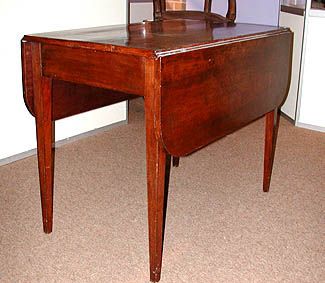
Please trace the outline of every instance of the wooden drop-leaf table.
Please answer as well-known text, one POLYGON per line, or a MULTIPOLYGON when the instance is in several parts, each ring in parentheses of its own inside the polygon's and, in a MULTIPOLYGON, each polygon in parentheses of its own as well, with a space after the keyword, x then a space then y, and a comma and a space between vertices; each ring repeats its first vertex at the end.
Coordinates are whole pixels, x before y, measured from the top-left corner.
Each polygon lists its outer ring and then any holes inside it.
POLYGON ((204 20, 167 20, 134 24, 91 28, 27 35, 22 39, 22 56, 24 95, 26 105, 36 120, 38 159, 43 223, 44 233, 52 232, 53 205, 54 153, 54 122, 59 119, 143 95, 145 102, 147 180, 149 231, 150 278, 154 283, 160 280, 164 228, 165 190, 167 170, 170 156, 179 157, 189 154, 225 135, 229 134, 258 118, 266 114, 264 170, 263 191, 269 190, 279 117, 278 109, 286 98, 290 81, 293 33, 285 28, 248 24, 227 24, 204 20))

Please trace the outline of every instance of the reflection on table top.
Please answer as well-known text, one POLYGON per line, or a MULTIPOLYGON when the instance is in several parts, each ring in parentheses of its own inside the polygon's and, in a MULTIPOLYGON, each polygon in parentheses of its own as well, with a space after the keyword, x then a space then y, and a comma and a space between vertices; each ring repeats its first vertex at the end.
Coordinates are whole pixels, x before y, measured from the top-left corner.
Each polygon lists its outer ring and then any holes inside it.
POLYGON ((284 30, 278 27, 249 24, 227 24, 204 20, 165 20, 167 21, 136 23, 138 24, 108 26, 89 28, 43 33, 25 36, 23 40, 69 46, 73 46, 77 41, 79 47, 83 47, 101 50, 108 50, 112 51, 112 47, 131 48, 142 50, 144 52, 157 53, 191 46, 195 46, 207 43, 224 41, 230 40, 235 38, 260 36, 266 33, 278 33, 284 30))

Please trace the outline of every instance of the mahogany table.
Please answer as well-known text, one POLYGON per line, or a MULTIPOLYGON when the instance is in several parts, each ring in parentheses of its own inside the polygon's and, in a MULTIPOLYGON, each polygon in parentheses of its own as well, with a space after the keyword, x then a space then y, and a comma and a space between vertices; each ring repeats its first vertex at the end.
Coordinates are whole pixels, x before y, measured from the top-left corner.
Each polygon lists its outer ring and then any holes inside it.
POLYGON ((270 182, 279 118, 278 109, 284 101, 288 92, 291 72, 292 43, 293 35, 287 28, 247 24, 222 24, 208 21, 190 20, 170 20, 126 25, 110 26, 27 35, 22 39, 22 52, 24 97, 26 105, 36 120, 38 159, 43 223, 44 233, 52 232, 53 204, 54 155, 54 121, 65 117, 142 95, 145 101, 146 146, 149 235, 150 280, 157 283, 160 279, 164 228, 165 188, 171 154, 176 157, 184 156, 240 128, 266 114, 264 170, 263 190, 268 192, 270 182))

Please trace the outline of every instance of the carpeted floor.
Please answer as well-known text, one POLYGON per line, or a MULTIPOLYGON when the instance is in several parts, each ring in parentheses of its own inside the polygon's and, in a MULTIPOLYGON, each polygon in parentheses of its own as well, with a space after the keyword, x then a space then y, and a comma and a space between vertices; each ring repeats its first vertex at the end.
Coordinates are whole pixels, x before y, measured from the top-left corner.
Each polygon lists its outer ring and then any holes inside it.
MULTIPOLYGON (((325 282, 325 134, 295 127, 285 120, 281 119, 270 193, 262 193, 262 176, 264 141, 264 118, 238 131, 181 160, 179 168, 172 168, 171 174, 161 283, 260 282, 325 282)), ((0 167, 0 282, 85 282, 140 283, 149 281, 147 220, 144 115, 140 99, 130 104, 130 124, 58 148, 56 152, 54 232, 46 236, 42 231, 37 164, 36 156, 0 167)))

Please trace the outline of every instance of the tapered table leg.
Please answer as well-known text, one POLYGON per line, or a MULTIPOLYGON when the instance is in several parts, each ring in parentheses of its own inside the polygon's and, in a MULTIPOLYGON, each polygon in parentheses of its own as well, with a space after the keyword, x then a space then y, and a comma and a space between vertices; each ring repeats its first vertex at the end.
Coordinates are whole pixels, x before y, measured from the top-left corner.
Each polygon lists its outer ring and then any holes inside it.
POLYGON ((272 172, 276 143, 277 138, 279 123, 279 118, 280 118, 278 109, 274 109, 276 110, 270 112, 266 114, 265 135, 265 140, 264 163, 264 169, 263 190, 264 192, 268 192, 269 190, 272 172))
POLYGON ((162 260, 163 245, 166 209, 167 201, 167 189, 169 176, 170 162, 171 158, 164 150, 157 134, 158 130, 159 116, 159 105, 156 103, 159 101, 160 87, 158 62, 153 60, 146 61, 146 80, 145 103, 146 138, 147 184, 148 210, 149 238, 150 277, 151 282, 158 282, 160 279, 162 260))
POLYGON ((173 159, 173 167, 179 167, 179 163, 180 157, 176 157, 174 155, 172 161, 173 159))
POLYGON ((149 246, 150 268, 150 280, 157 283, 160 279, 162 260, 163 245, 165 216, 164 210, 165 206, 165 191, 166 153, 162 150, 158 144, 153 144, 147 139, 147 171, 148 211, 149 233, 149 246))
POLYGON ((40 188, 43 225, 43 229, 45 233, 52 233, 53 211, 53 191, 54 169, 54 121, 52 121, 52 80, 41 76, 40 53, 40 45, 33 42, 32 49, 33 83, 34 95, 34 103, 36 124, 37 140, 37 148, 39 172, 40 188))
POLYGON ((147 164, 147 184, 148 206, 149 237, 150 276, 150 280, 157 283, 160 279, 162 259, 162 255, 164 232, 164 219, 165 215, 164 211, 165 205, 165 189, 167 161, 168 157, 161 147, 155 136, 153 129, 151 129, 147 118, 146 120, 147 124, 146 129, 147 164))

